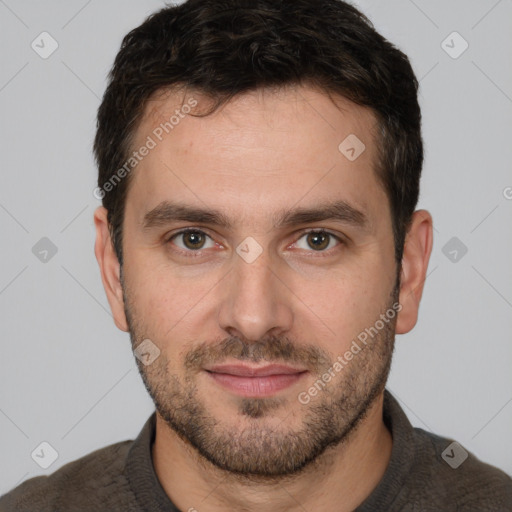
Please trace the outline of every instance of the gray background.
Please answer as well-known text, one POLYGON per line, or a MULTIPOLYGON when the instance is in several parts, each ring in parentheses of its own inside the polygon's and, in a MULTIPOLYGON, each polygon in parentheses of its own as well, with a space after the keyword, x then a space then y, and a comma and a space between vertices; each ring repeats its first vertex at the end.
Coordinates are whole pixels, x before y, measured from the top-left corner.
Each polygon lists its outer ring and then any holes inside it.
MULTIPOLYGON (((127 334, 117 330, 112 319, 93 252, 95 235, 92 214, 99 201, 92 196, 96 173, 91 151, 97 108, 105 87, 105 78, 124 35, 164 3, 154 0, 0 1, 0 38, 2 62, 0 69, 1 151, 0 221, 2 241, 0 276, 0 303, 2 338, 0 365, 0 494, 32 476, 52 473, 62 465, 107 444, 135 437, 154 408, 137 370, 127 334), (45 440, 58 452, 58 457, 47 470, 37 466, 30 454, 45 440), (30 46, 44 30, 50 33, 60 47, 44 60, 30 46), (44 254, 36 243, 45 236, 57 247, 57 254, 44 254)), ((408 54, 421 84, 420 99, 423 112, 426 159, 419 207, 430 209, 435 221, 435 241, 418 324, 413 332, 397 338, 397 346, 388 388, 396 395, 414 425, 457 440, 480 458, 512 474, 512 341, 512 199, 512 126, 512 2, 508 0, 453 1, 363 0, 356 2, 380 32, 408 54), (469 48, 456 59, 447 54, 441 43, 455 30, 469 43, 469 48)), ((461 39, 447 39, 452 54, 461 50, 461 39)))

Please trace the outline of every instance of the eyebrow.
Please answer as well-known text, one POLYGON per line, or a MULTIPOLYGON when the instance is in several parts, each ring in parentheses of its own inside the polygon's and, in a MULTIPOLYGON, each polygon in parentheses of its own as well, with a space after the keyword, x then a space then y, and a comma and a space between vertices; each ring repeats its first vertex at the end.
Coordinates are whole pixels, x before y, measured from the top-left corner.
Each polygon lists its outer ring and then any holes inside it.
MULTIPOLYGON (((369 218, 360 210, 352 206, 343 200, 337 200, 318 207, 299 207, 289 210, 278 211, 273 217, 275 228, 280 228, 323 221, 339 221, 363 229, 369 228, 369 218)), ((195 223, 207 224, 229 229, 233 228, 233 222, 223 212, 213 209, 197 207, 177 202, 163 201, 144 215, 142 226, 144 231, 163 226, 176 221, 184 221, 195 223)))

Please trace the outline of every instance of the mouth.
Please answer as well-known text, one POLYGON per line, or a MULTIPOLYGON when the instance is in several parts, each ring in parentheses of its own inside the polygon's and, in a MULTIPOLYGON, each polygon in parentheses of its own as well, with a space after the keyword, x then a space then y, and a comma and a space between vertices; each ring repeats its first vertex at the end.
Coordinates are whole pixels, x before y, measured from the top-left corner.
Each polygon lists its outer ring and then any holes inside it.
POLYGON ((249 397, 268 397, 288 388, 303 378, 309 372, 301 368, 295 368, 290 366, 278 364, 273 364, 261 367, 253 367, 245 365, 239 365, 232 364, 228 365, 217 365, 209 368, 205 368, 205 372, 213 381, 224 389, 240 396, 249 397))

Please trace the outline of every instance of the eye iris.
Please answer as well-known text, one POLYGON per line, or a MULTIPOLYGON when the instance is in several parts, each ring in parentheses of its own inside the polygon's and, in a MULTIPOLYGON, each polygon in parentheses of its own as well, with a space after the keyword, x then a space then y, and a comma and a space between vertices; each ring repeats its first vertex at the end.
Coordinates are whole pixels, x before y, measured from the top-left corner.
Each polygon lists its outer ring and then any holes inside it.
POLYGON ((320 232, 320 233, 313 232, 313 233, 308 234, 308 242, 312 248, 317 249, 323 249, 329 245, 329 234, 325 233, 320 232), (313 240, 313 244, 309 243, 313 240))
POLYGON ((204 236, 198 232, 187 232, 183 234, 183 236, 185 244, 188 248, 194 249, 198 249, 204 245, 204 236), (189 245, 189 241, 191 242, 189 245))

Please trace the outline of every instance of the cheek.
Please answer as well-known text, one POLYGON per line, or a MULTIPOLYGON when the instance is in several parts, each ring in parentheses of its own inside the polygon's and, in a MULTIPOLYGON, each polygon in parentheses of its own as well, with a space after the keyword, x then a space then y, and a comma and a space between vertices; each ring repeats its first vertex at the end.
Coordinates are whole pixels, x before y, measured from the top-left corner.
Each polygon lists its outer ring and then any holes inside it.
POLYGON ((311 330, 313 325, 317 326, 317 336, 321 333, 325 334, 326 348, 330 351, 343 352, 345 347, 349 346, 353 338, 366 328, 374 324, 380 314, 384 313, 389 301, 389 294, 391 290, 389 280, 382 277, 382 271, 375 269, 333 270, 329 273, 329 277, 324 279, 309 279, 296 284, 298 295, 306 307, 302 313, 310 320, 303 322, 300 328, 315 334, 311 330))
POLYGON ((131 271, 127 276, 127 280, 130 284, 131 300, 135 305, 137 312, 146 326, 161 340, 177 339, 177 333, 188 332, 194 327, 198 325, 198 316, 203 315, 215 294, 215 286, 223 275, 214 269, 204 271, 199 275, 193 265, 186 267, 190 270, 186 272, 176 266, 141 254, 132 258, 130 267, 131 271))

